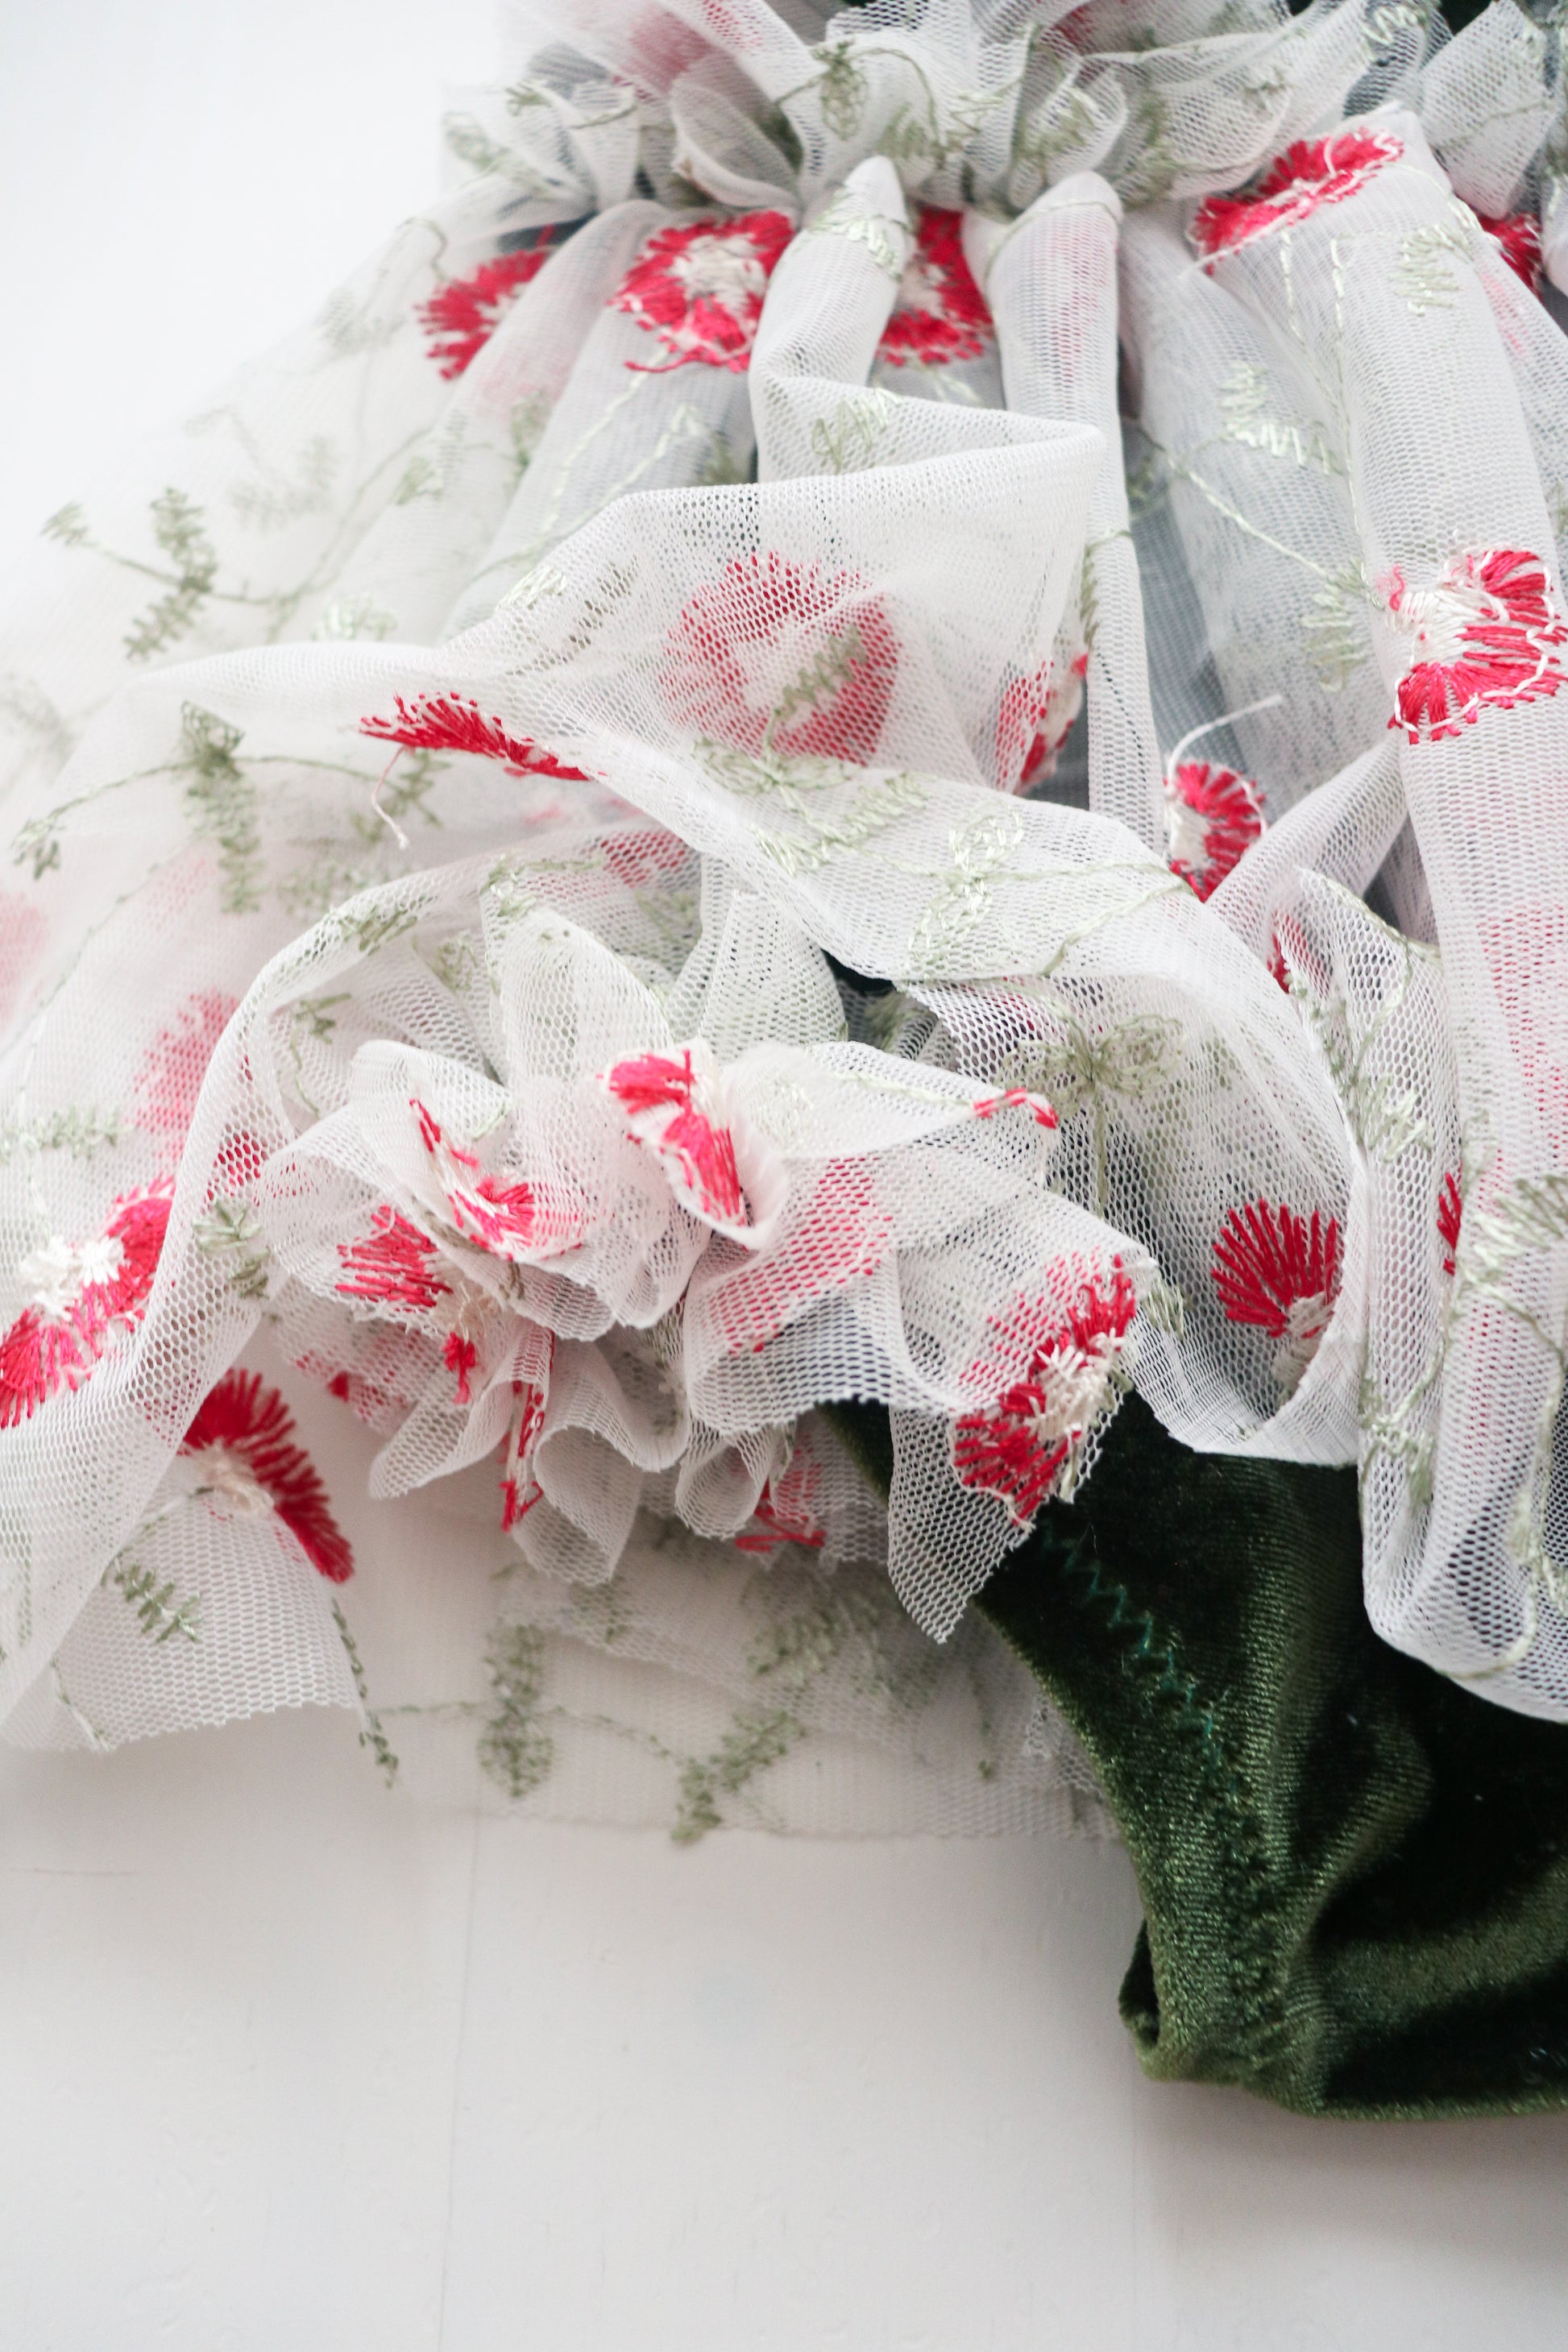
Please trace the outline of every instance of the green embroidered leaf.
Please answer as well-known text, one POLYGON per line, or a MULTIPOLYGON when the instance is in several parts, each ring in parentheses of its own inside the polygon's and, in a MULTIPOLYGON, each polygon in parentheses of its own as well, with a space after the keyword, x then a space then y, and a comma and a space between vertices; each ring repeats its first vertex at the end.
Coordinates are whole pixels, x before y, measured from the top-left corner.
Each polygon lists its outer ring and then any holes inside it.
POLYGON ((1316 586, 1310 594, 1300 623, 1307 658, 1321 687, 1327 692, 1342 691, 1351 676, 1367 660, 1370 648, 1364 621, 1366 593, 1360 571, 1352 568, 1316 586))
POLYGON ((127 656, 133 661, 148 660, 190 633, 213 589, 217 572, 217 554, 206 531, 204 513, 178 487, 170 487, 152 501, 150 509, 155 543, 175 569, 171 588, 132 626, 123 642, 127 656))
POLYGON ((400 1768, 399 1759, 388 1742, 381 1719, 368 1703, 368 1685, 357 1646, 340 1602, 334 1597, 330 1605, 349 1666, 360 1704, 362 1718, 359 1744, 371 1752, 389 1788, 393 1785, 400 1768))
POLYGON ((77 1159, 119 1143, 124 1132, 118 1116, 73 1107, 25 1124, 13 1113, 0 1128, 0 1166, 7 1163, 18 1150, 33 1151, 63 1150, 77 1159))
POLYGON ((242 732, 204 708, 187 702, 182 709, 182 753, 174 764, 191 776, 184 795, 199 833, 216 843, 222 887, 220 901, 225 913, 256 912, 261 905, 261 856, 256 790, 234 757, 242 732))
POLYGON ((83 509, 79 502, 72 501, 64 506, 48 518, 41 528, 41 535, 68 546, 81 545, 88 540, 88 528, 83 509))
POLYGON ((1433 310, 1452 309, 1458 298, 1459 282, 1450 264, 1455 259, 1468 260, 1468 241, 1461 230, 1448 224, 1428 223, 1412 229, 1402 238, 1392 275, 1393 289, 1415 317, 1424 317, 1433 310))
POLYGON ((514 1801, 521 1801, 543 1783, 554 1762, 553 1742, 538 1720, 543 1681, 543 1637, 537 1628, 513 1625, 495 1628, 487 1644, 486 1660, 491 1681, 492 1701, 477 1746, 480 1767, 514 1801))
POLYGON ((758 1713, 738 1712, 716 1749, 709 1758, 689 1759, 680 1774, 678 1814, 672 1834, 677 1843, 690 1843, 723 1822, 719 1800, 738 1794, 754 1776, 780 1759, 804 1734, 804 1726, 788 1711, 778 1709, 758 1713))
POLYGON ((1260 368, 1245 362, 1233 370, 1221 387, 1219 398, 1225 439, 1267 453, 1301 467, 1312 467, 1327 475, 1342 474, 1345 468, 1321 425, 1314 422, 1300 424, 1274 414, 1269 385, 1260 368))
POLYGON ((338 455, 329 437, 315 435, 303 445, 298 453, 294 479, 289 479, 279 467, 268 468, 273 478, 234 485, 229 493, 231 505, 243 520, 258 530, 275 530, 327 507, 338 466, 338 455))
POLYGON ((200 1596, 192 1595, 177 1604, 174 1600, 175 1587, 172 1581, 159 1582, 152 1571, 129 1561, 110 1569, 104 1581, 119 1590, 133 1612, 143 1633, 157 1646, 177 1635, 195 1643, 201 1639, 198 1624, 200 1596))
POLYGON ((874 463, 891 431, 894 410, 893 397, 879 389, 851 394, 840 401, 831 419, 820 417, 814 421, 810 436, 811 451, 824 469, 838 475, 862 470, 874 463))
POLYGON ((859 128, 868 95, 868 78, 849 38, 818 47, 812 54, 821 62, 822 71, 817 83, 818 100, 825 123, 837 137, 847 141, 852 139, 859 128))
POLYGON ((241 1200, 220 1197, 213 1201, 193 1228, 193 1242, 203 1255, 220 1262, 219 1270, 238 1297, 256 1303, 268 1296, 270 1258, 260 1222, 249 1205, 241 1200))

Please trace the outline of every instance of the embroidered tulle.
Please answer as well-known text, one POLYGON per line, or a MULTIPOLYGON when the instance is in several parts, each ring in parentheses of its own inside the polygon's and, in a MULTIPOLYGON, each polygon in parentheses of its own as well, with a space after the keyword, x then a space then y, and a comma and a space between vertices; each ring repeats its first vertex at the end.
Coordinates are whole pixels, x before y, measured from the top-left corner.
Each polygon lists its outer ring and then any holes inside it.
POLYGON ((1049 1500, 1081 1483, 1129 1387, 1191 1446, 1361 1465, 1370 1612, 1385 1636, 1509 1706, 1568 1716, 1568 1444, 1559 1410, 1568 1334, 1568 638, 1559 551, 1568 494, 1568 345, 1531 281, 1561 267, 1555 47, 1507 0, 1445 47, 1423 7, 1376 2, 882 0, 824 22, 806 0, 584 0, 447 129, 468 177, 203 415, 52 518, 12 601, 0 700, 0 1697, 15 1740, 92 1745, 307 1701, 356 1707, 370 1752, 553 1811, 823 1827, 1015 1828, 1102 1819, 1084 1760, 968 1601, 1049 1500), (884 1509, 822 1410, 856 1396, 889 1408, 894 1475, 884 1509))

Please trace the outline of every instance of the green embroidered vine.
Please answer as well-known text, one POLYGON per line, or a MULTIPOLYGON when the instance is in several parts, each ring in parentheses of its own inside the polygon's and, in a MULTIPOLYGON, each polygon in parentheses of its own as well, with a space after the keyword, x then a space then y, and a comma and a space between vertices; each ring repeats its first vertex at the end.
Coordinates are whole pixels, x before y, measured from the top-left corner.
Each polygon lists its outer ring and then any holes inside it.
POLYGON ((174 1599, 176 1588, 171 1580, 160 1583, 153 1571, 128 1561, 110 1570, 104 1581, 120 1591, 143 1633, 157 1646, 178 1635, 194 1643, 201 1639, 198 1624, 200 1596, 192 1594, 180 1602, 174 1599))
POLYGON ((182 710, 182 752, 175 765, 189 775, 184 795, 199 833, 216 843, 221 886, 220 905, 226 913, 258 912, 261 904, 261 852, 256 790, 233 755, 242 739, 241 730, 200 706, 186 702, 182 710))
POLYGON ((218 1197, 210 1203, 194 1227, 192 1240, 200 1254, 218 1263, 218 1270, 238 1298, 258 1303, 268 1296, 270 1258, 260 1222, 251 1205, 241 1200, 218 1197))
POLYGON ((218 558, 206 529, 204 512, 178 487, 170 487, 153 500, 150 509, 154 541, 174 568, 170 589, 133 625, 124 639, 125 653, 132 661, 146 661, 167 649, 193 629, 216 583, 218 558))
POLYGON ((680 1774, 677 1816, 671 1835, 678 1843, 690 1843, 723 1823, 720 1800, 737 1796, 756 1775, 782 1759, 804 1734, 804 1726, 789 1711, 781 1708, 761 1712, 738 1712, 711 1756, 688 1760, 680 1774))
POLYGON ((512 1801, 520 1801, 542 1784, 554 1762, 554 1744, 539 1721, 543 1677, 543 1635, 531 1625, 498 1626, 486 1645, 486 1661, 491 1682, 491 1702, 477 1747, 480 1766, 512 1801))
POLYGON ((386 1738, 380 1717, 368 1703, 368 1683, 357 1647, 340 1602, 334 1597, 331 1603, 332 1615, 350 1670, 360 1706, 362 1723, 358 1743, 370 1751, 388 1787, 393 1785, 401 1766, 386 1738))

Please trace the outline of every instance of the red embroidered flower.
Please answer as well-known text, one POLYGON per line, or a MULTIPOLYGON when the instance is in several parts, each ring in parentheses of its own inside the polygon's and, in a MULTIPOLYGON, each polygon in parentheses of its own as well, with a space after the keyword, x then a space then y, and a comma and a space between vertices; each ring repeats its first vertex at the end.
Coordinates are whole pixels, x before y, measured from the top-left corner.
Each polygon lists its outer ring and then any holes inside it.
POLYGON ((748 1528, 733 1538, 737 1549, 763 1555, 789 1542, 815 1551, 824 1549, 826 1536, 813 1509, 821 1483, 821 1468, 804 1441, 798 1441, 786 1468, 765 1484, 748 1528))
POLYGON ((709 220, 661 229, 650 238, 613 298, 612 304, 658 337, 671 356, 658 363, 627 362, 637 373, 660 373, 694 362, 741 373, 748 367, 768 279, 794 234, 785 214, 767 209, 723 221, 709 220))
POLYGON ((1338 1295, 1341 1277, 1341 1241, 1338 1222, 1313 1210, 1309 1223, 1282 1203, 1278 1209, 1262 1197, 1238 1212, 1232 1208, 1214 1248, 1213 1277, 1227 1319, 1261 1328, 1280 1343, 1274 1361, 1274 1377, 1288 1392, 1293 1391, 1317 1350, 1338 1295))
MULTIPOLYGON (((1041 1296, 993 1325, 1005 1360, 1023 1367, 991 1403, 962 1415, 952 1425, 950 1443, 954 1471, 962 1486, 1000 1497, 1016 1527, 1026 1528, 1053 1492, 1068 1483, 1095 1427, 1116 1401, 1116 1367, 1136 1311, 1136 1292, 1119 1258, 1107 1272, 1084 1278, 1074 1297, 1041 1296)), ((967 1377, 995 1378, 994 1367, 977 1363, 967 1377)))
POLYGON ((189 1129, 205 1075, 216 1045, 238 1003, 235 997, 213 989, 194 994, 182 1007, 144 1054, 132 1085, 132 1118, 137 1127, 146 1132, 183 1140, 189 1129))
POLYGON ((508 1433, 501 1448, 502 1531, 510 1531, 541 1497, 542 1491, 532 1475, 531 1465, 545 1417, 555 1343, 554 1333, 533 1326, 524 1340, 525 1368, 535 1375, 512 1380, 513 1404, 508 1433))
POLYGON ((1445 1174, 1439 1195, 1436 1218, 1438 1234, 1445 1246, 1444 1271, 1451 1276, 1456 1271, 1457 1253, 1461 1227, 1463 1205, 1457 1177, 1453 1171, 1445 1174))
POLYGON ((479 1352, 476 1343, 454 1328, 447 1334, 443 1352, 443 1364, 455 1377, 455 1402, 461 1406, 468 1406, 472 1402, 469 1380, 479 1362, 479 1352))
POLYGON ((988 1120, 1003 1109, 1022 1108, 1027 1109, 1037 1125, 1048 1129, 1055 1129, 1059 1123, 1054 1107, 1043 1097, 1020 1087, 1012 1087, 1000 1094, 977 1099, 973 1104, 973 1116, 979 1120, 988 1120))
POLYGON ((1331 977, 1323 966, 1299 916, 1289 909, 1278 911, 1271 925, 1268 969, 1280 989, 1288 995, 1291 992, 1293 971, 1300 975, 1303 985, 1313 994, 1325 997, 1331 988, 1331 977))
POLYGON ((447 282, 420 308, 420 319, 429 337, 426 356, 437 363, 441 376, 448 381, 462 375, 491 336, 506 310, 542 267, 552 248, 548 239, 527 249, 505 254, 485 262, 466 278, 447 282))
POLYGON ((1197 251, 1211 260, 1272 229, 1295 225, 1323 205, 1339 202, 1357 193, 1386 164, 1403 156, 1403 142, 1390 131, 1352 128, 1320 140, 1297 142, 1270 165, 1250 195, 1214 195, 1198 206, 1190 233, 1197 251))
POLYGON ((338 1295, 421 1313, 428 1311, 451 1287, 432 1270, 437 1255, 435 1244, 388 1203, 374 1210, 369 1238, 338 1245, 338 1253, 346 1278, 335 1285, 338 1295))
POLYGON ((57 1235, 21 1262, 18 1272, 32 1298, 0 1338, 0 1427, 16 1426, 61 1390, 73 1391, 86 1379, 106 1348, 116 1326, 132 1329, 142 1317, 166 1232, 174 1180, 166 1179, 114 1201, 101 1237, 77 1245, 57 1235))
POLYGON ((434 1162, 455 1230, 488 1253, 510 1261, 556 1255, 575 1245, 577 1228, 537 1188, 525 1181, 508 1186, 489 1173, 476 1155, 447 1139, 434 1117, 417 1098, 410 1098, 423 1144, 434 1162))
POLYGON ((258 1372, 231 1370, 219 1381, 199 1408, 182 1444, 181 1453, 197 1460, 204 1495, 227 1516, 271 1511, 290 1532, 317 1572, 333 1582, 343 1582, 353 1574, 353 1554, 332 1515, 327 1490, 306 1453, 294 1442, 295 1423, 279 1391, 265 1386, 258 1372))
POLYGON ((420 694, 410 705, 402 695, 395 696, 395 718, 367 717, 359 722, 362 734, 402 747, 468 753, 501 762, 508 772, 518 776, 537 774, 565 781, 590 781, 583 770, 563 763, 531 739, 509 736, 499 718, 483 716, 476 701, 454 693, 437 697, 420 694))
POLYGON ((773 552, 736 560, 690 598, 668 641, 660 689, 675 719, 701 735, 755 756, 767 750, 783 755, 835 758, 868 764, 875 751, 889 703, 898 666, 898 645, 885 607, 858 575, 841 572, 831 578, 773 552))
POLYGON ((705 1220, 722 1225, 750 1223, 730 1129, 699 1106, 713 1093, 713 1076, 703 1048, 688 1047, 675 1058, 649 1053, 617 1064, 599 1076, 599 1082, 626 1113, 630 1136, 661 1158, 678 1192, 685 1194, 705 1220))
POLYGON ((1258 785, 1228 768, 1200 761, 1180 763, 1164 782, 1169 863, 1173 873, 1188 883, 1200 900, 1206 900, 1265 830, 1258 785))
POLYGON ((881 337, 878 357, 894 366, 942 364, 981 358, 992 338, 991 313, 963 257, 961 212, 929 206, 920 213, 914 246, 900 283, 896 305, 881 337))
POLYGON ((1493 239, 1508 265, 1533 293, 1539 289, 1542 268, 1542 250, 1539 221, 1532 213, 1521 212, 1503 216, 1477 215, 1479 226, 1493 239))
POLYGON ((995 754, 997 781, 1002 789, 1024 791, 1049 775, 1081 709, 1089 654, 1081 649, 1058 675, 1055 663, 1048 658, 1032 678, 1015 677, 1004 690, 998 716, 995 754))
POLYGON ((1280 989, 1289 994, 1289 974, 1278 925, 1271 931, 1268 970, 1280 989))
POLYGON ((1411 665, 1397 685, 1392 727, 1404 727, 1411 742, 1455 737, 1487 705, 1506 709, 1555 694, 1564 676, 1557 651, 1568 634, 1540 558, 1521 550, 1465 552, 1451 559, 1430 589, 1410 589, 1396 566, 1381 583, 1392 625, 1413 639, 1411 665))

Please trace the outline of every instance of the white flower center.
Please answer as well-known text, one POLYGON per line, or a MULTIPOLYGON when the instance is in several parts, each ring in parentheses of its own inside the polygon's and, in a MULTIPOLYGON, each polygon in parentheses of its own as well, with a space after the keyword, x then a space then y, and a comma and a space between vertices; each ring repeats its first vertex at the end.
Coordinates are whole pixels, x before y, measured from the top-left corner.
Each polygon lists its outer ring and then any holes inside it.
POLYGON ((931 267, 925 256, 916 252, 906 266, 900 278, 896 304, 898 310, 940 318, 945 315, 946 293, 944 282, 931 267))
POLYGON ((743 317, 748 300, 760 300, 765 291, 766 275, 754 249, 744 237, 700 236, 671 260, 669 272, 682 287, 690 303, 703 299, 715 300, 738 320, 743 317))
POLYGON ((197 1458, 202 1488, 210 1501, 220 1507, 220 1516, 233 1517, 262 1516, 272 1509, 271 1496, 243 1456, 219 1442, 202 1449, 197 1458))
POLYGON ((1321 1293, 1291 1301, 1286 1314, 1285 1328, 1274 1360, 1273 1371, 1277 1382, 1287 1394, 1294 1393, 1307 1367, 1316 1354, 1332 1313, 1332 1303, 1321 1293))
POLYGON ((1208 818, 1191 806, 1179 792, 1173 792, 1167 797, 1166 825, 1170 862, 1200 868, 1208 863, 1209 855, 1207 840, 1208 818))
POLYGON ((1114 1347, 1108 1335, 1100 1337, 1089 1350, 1069 1348, 1046 1358, 1037 1377, 1045 1399, 1041 1409, 1028 1419, 1037 1437, 1048 1444, 1079 1438, 1104 1404, 1114 1347))
POLYGON ((54 1320, 61 1320, 78 1302, 84 1288, 91 1286, 105 1286, 116 1280, 123 1262, 123 1245, 117 1237, 105 1237, 75 1246, 58 1234, 21 1261, 18 1271, 33 1305, 54 1320))
POLYGON ((1463 658, 1469 650, 1467 635, 1479 625, 1507 621, 1509 616, 1500 603, 1478 586, 1461 583, 1405 592, 1399 609, 1389 615, 1394 625, 1414 637, 1415 661, 1448 666, 1463 658))

